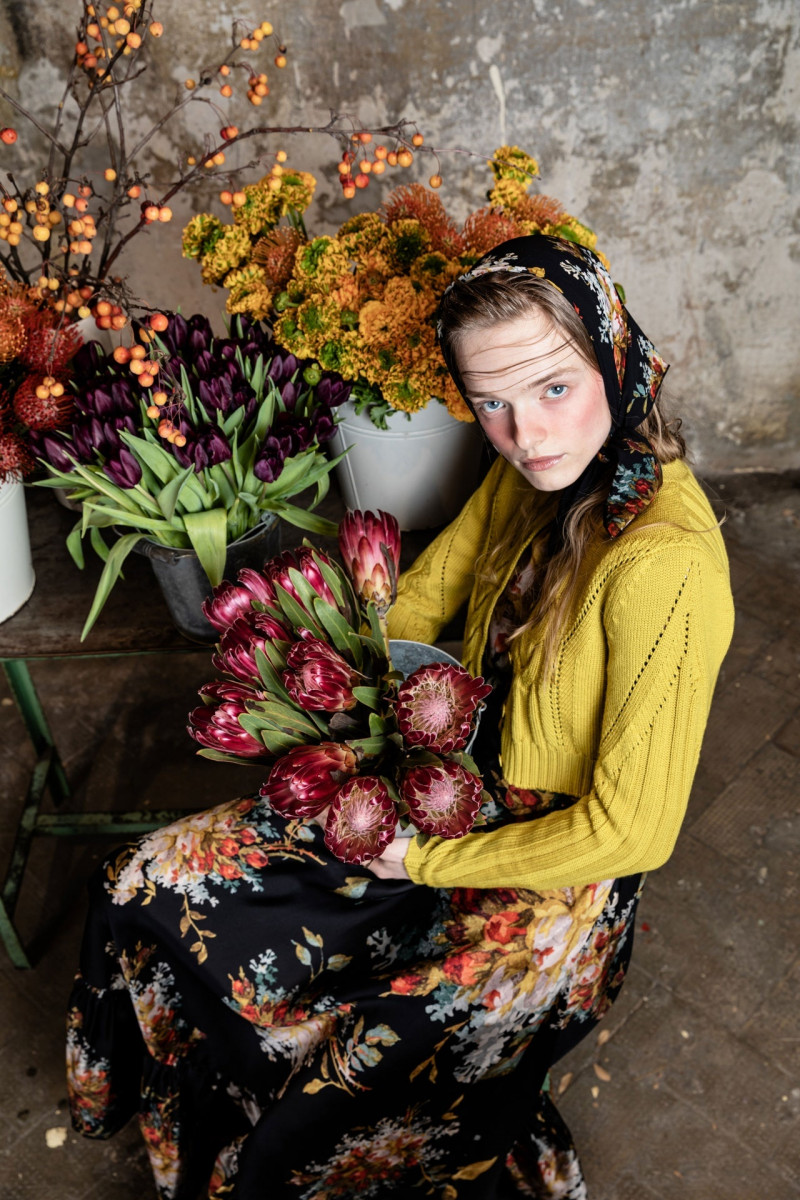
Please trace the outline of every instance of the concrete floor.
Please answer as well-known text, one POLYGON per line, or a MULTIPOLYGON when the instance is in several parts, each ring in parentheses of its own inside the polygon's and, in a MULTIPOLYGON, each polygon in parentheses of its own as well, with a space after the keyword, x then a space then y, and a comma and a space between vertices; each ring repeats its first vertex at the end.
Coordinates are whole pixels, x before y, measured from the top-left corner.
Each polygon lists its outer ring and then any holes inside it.
MULTIPOLYGON (((552 1084, 580 1151, 591 1200, 783 1200, 800 1196, 800 1030, 796 1001, 800 979, 798 848, 800 844, 800 482, 796 477, 739 475, 714 483, 725 505, 737 614, 735 639, 721 676, 688 816, 672 861, 649 878, 640 910, 633 963, 620 999, 605 1022, 608 1040, 589 1039, 555 1070, 552 1084)), ((112 846, 107 839, 63 844, 40 838, 33 846, 17 919, 35 966, 30 972, 14 970, 0 947, 0 1195, 6 1200, 143 1200, 154 1195, 138 1133, 132 1126, 108 1143, 85 1142, 69 1130, 63 1074, 63 1014, 82 930, 85 877, 112 846)), ((206 654, 169 658, 41 663, 32 672, 83 807, 204 807, 253 786, 252 770, 225 767, 196 758, 183 726, 199 685, 212 676, 206 654)), ((9 694, 0 688, 0 862, 5 865, 33 757, 9 694)))

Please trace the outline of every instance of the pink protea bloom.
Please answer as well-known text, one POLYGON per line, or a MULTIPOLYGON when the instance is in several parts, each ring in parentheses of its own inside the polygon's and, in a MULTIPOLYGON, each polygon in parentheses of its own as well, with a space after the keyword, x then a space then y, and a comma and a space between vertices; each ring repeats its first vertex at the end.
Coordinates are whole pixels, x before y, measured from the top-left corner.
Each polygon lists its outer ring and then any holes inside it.
POLYGON ((219 652, 212 655, 212 662, 216 669, 231 674, 246 684, 261 683, 255 659, 256 648, 263 650, 265 643, 277 640, 290 641, 293 637, 280 622, 266 613, 251 613, 249 620, 239 616, 223 633, 219 645, 219 652))
POLYGON ((224 632, 237 618, 251 613, 253 600, 276 607, 276 595, 271 583, 264 575, 250 568, 244 568, 238 572, 238 585, 223 579, 221 584, 214 588, 213 597, 203 602, 202 610, 208 621, 220 632, 224 632))
POLYGON ((291 697, 300 708, 316 711, 343 712, 353 708, 357 702, 352 689, 357 686, 361 677, 333 647, 316 638, 307 638, 292 645, 286 659, 287 669, 282 676, 284 684, 291 697))
POLYGON ((481 803, 481 779, 454 762, 446 760, 437 765, 413 767, 404 773, 400 791, 410 810, 410 820, 419 831, 447 838, 461 838, 471 829, 481 803))
POLYGON ((379 777, 361 776, 349 780, 338 791, 329 811, 325 832, 325 844, 332 853, 342 861, 358 864, 370 860, 381 853, 387 844, 392 841, 396 830, 397 816, 395 806, 384 783, 379 777))
POLYGON ((188 733, 202 746, 246 758, 269 758, 269 754, 263 743, 250 735, 240 724, 239 717, 247 711, 245 702, 263 699, 263 693, 238 683, 216 682, 207 684, 199 689, 201 695, 210 697, 218 703, 195 708, 189 715, 188 733))
POLYGON ((348 510, 339 526, 339 547, 345 567, 352 580, 357 593, 365 603, 372 601, 381 615, 385 614, 396 598, 396 584, 399 571, 400 545, 400 532, 398 523, 394 516, 379 510, 377 515, 370 511, 348 510))
POLYGON ((322 742, 315 745, 298 746, 284 754, 273 767, 267 780, 260 790, 260 794, 268 800, 273 809, 282 815, 292 817, 314 817, 333 801, 343 782, 355 773, 357 764, 354 752, 343 743, 322 742))
POLYGON ((492 690, 480 677, 474 678, 462 667, 440 662, 424 665, 412 672, 399 688, 395 704, 398 726, 405 741, 409 746, 420 746, 444 754, 463 748, 470 734, 472 718, 477 705, 492 690))
MULTIPOLYGON (((335 608, 339 607, 314 558, 309 547, 300 547, 294 550, 288 550, 270 560, 265 564, 264 571, 271 582, 278 584, 294 598, 301 607, 305 607, 289 577, 289 568, 296 568, 309 582, 320 597, 335 608)), ((320 560, 332 566, 331 559, 319 552, 315 552, 320 560)))

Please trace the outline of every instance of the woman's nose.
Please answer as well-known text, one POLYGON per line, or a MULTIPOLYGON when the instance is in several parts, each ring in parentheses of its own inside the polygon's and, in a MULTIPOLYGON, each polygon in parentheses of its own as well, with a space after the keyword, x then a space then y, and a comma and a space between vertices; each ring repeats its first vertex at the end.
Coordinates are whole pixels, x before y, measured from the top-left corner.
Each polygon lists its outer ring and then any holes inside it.
POLYGON ((520 450, 535 450, 540 448, 546 440, 547 433, 546 426, 541 414, 532 406, 527 405, 514 412, 514 441, 520 450))

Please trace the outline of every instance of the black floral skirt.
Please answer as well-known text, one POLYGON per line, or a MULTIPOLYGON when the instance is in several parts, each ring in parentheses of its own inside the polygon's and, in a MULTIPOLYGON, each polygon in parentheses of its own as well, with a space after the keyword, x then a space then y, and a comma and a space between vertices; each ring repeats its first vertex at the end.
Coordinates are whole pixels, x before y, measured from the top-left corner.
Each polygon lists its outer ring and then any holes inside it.
MULTIPOLYGON (((108 1137, 136 1114, 149 1152, 159 1198, 181 1200, 210 1196, 247 1200, 330 1200, 336 1197, 433 1196, 451 1200, 585 1196, 585 1189, 570 1138, 543 1088, 549 1067, 593 1027, 612 1003, 625 975, 641 881, 639 876, 553 891, 437 889, 378 879, 365 869, 342 864, 327 852, 318 826, 279 818, 259 798, 245 798, 187 818, 119 850, 93 878, 80 972, 71 998, 68 1023, 68 1072, 73 1124, 88 1137, 108 1137)), ((487 828, 509 820, 531 820, 572 798, 509 790, 502 805, 490 803, 487 828)))

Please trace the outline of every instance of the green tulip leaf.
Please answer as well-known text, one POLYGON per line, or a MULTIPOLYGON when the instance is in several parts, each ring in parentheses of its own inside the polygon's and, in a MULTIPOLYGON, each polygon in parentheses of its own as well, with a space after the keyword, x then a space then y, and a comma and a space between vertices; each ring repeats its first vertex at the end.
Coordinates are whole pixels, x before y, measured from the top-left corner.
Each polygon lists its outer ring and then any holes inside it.
POLYGON ((81 642, 84 641, 99 616, 111 590, 120 574, 122 566, 128 555, 141 538, 140 533, 132 533, 121 536, 111 549, 101 575, 92 605, 81 634, 81 642))
POLYGON ((95 552, 104 564, 108 559, 110 551, 98 527, 94 526, 89 529, 91 545, 95 552))
POLYGON ((336 537, 338 532, 338 524, 302 508, 288 504, 284 500, 266 506, 279 516, 291 524, 320 536, 331 537, 336 537))
POLYGON ((162 485, 168 483, 181 471, 180 465, 172 454, 160 442, 155 442, 132 434, 127 430, 121 430, 122 439, 140 463, 146 465, 162 485))
POLYGON ((227 545, 227 514, 223 508, 214 508, 196 513, 186 513, 183 519, 190 542, 212 586, 218 586, 222 581, 224 575, 227 545))
POLYGON ((67 548, 73 560, 79 569, 83 569, 85 565, 85 560, 82 542, 83 532, 80 520, 70 532, 66 539, 67 548))
POLYGON ((168 522, 172 523, 174 518, 175 510, 181 491, 189 477, 195 471, 191 464, 185 468, 168 483, 162 489, 156 497, 160 509, 164 517, 168 522))

